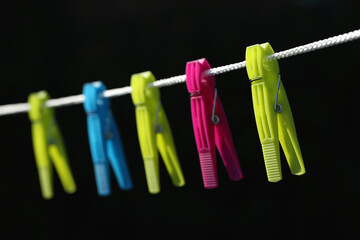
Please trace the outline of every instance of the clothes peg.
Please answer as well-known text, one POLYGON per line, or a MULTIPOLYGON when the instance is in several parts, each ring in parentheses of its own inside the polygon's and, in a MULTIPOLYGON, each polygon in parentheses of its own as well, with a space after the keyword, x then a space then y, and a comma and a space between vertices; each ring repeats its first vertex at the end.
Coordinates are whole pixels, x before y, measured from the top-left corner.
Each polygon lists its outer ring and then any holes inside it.
POLYGON ((148 84, 154 82, 155 78, 150 71, 132 75, 131 80, 132 93, 131 95, 136 111, 136 119, 139 142, 144 163, 147 182, 149 192, 153 194, 159 193, 160 191, 159 162, 157 149, 159 150, 168 172, 174 185, 179 187, 184 185, 185 183, 182 171, 179 163, 173 138, 169 124, 163 107, 160 100, 160 93, 158 88, 149 87, 148 84))
POLYGON ((28 100, 30 105, 29 118, 32 124, 32 134, 34 153, 38 170, 40 185, 43 198, 47 199, 51 199, 53 196, 52 172, 51 159, 58 174, 63 187, 65 191, 70 194, 76 192, 76 187, 67 158, 67 155, 60 131, 55 118, 54 110, 45 106, 45 102, 50 98, 46 91, 41 91, 39 92, 30 94, 28 100))
POLYGON ((203 72, 211 68, 205 57, 204 59, 188 62, 186 68, 186 83, 188 91, 190 94, 191 110, 194 133, 200 160, 202 175, 205 188, 211 189, 217 187, 218 183, 215 146, 216 146, 222 159, 231 180, 241 180, 243 176, 233 142, 226 116, 215 86, 215 78, 212 76, 204 76, 203 72))
POLYGON ((84 107, 87 114, 87 118, 88 134, 95 175, 98 194, 102 196, 106 196, 111 194, 111 186, 109 166, 109 161, 115 174, 119 187, 124 190, 128 190, 132 189, 133 185, 126 161, 121 139, 118 129, 111 111, 110 99, 103 97, 103 93, 106 89, 105 85, 99 81, 98 82, 88 83, 83 86, 83 93, 85 96, 84 107))
POLYGON ((252 96, 256 123, 262 147, 265 163, 268 179, 271 182, 279 182, 282 178, 280 160, 279 139, 292 174, 297 175, 301 175, 305 173, 305 169, 298 141, 294 122, 291 110, 286 93, 280 78, 279 66, 277 60, 268 60, 267 56, 275 53, 269 43, 247 47, 246 52, 246 67, 249 78, 251 81, 252 96))

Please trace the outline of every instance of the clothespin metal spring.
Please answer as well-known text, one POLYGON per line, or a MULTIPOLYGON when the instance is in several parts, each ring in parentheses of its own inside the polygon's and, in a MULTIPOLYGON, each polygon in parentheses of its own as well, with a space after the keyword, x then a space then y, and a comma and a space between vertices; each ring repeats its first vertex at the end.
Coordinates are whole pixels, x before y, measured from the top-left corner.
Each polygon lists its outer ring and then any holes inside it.
POLYGON ((217 88, 215 88, 214 100, 212 112, 211 121, 215 124, 219 124, 220 120, 220 118, 216 115, 215 114, 215 110, 217 95, 217 88))
POLYGON ((282 112, 282 106, 279 104, 277 104, 279 90, 280 86, 281 79, 280 72, 279 75, 277 89, 275 101, 274 110, 278 113, 282 112))

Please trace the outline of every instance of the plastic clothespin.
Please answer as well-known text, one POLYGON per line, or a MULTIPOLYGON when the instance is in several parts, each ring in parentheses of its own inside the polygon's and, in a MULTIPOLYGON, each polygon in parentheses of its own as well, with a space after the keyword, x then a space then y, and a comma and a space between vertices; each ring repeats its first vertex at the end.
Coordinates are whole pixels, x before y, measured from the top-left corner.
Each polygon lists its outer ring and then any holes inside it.
POLYGON ((126 161, 121 139, 118 131, 117 126, 112 114, 110 100, 103 97, 103 92, 107 89, 102 82, 98 81, 99 82, 88 83, 83 86, 83 93, 85 96, 84 107, 87 114, 87 118, 88 134, 96 181, 98 194, 102 196, 106 196, 111 194, 111 181, 109 169, 109 161, 115 174, 119 187, 124 190, 129 190, 133 188, 133 185, 126 161))
POLYGON ((53 196, 52 169, 50 159, 51 159, 58 174, 63 187, 65 191, 70 194, 76 192, 76 187, 67 158, 67 155, 60 131, 55 118, 54 110, 45 106, 45 102, 50 98, 46 91, 41 91, 39 92, 30 94, 28 100, 30 106, 29 117, 32 124, 32 133, 34 153, 38 170, 42 196, 46 199, 51 199, 53 196))
POLYGON ((136 119, 139 142, 144 163, 148 189, 150 193, 155 194, 160 192, 159 164, 157 148, 158 148, 164 162, 173 184, 178 187, 183 186, 185 182, 181 168, 179 163, 173 138, 169 124, 164 110, 160 100, 160 92, 158 88, 154 88, 148 87, 148 84, 154 82, 155 78, 152 73, 150 71, 132 75, 131 80, 132 93, 131 96, 136 109, 136 119))
POLYGON ((204 76, 203 72, 211 68, 205 58, 196 61, 188 62, 186 68, 186 85, 191 98, 191 110, 194 133, 200 160, 203 180, 205 188, 211 189, 217 187, 218 183, 215 146, 216 146, 222 159, 231 180, 241 180, 243 176, 233 142, 230 130, 224 110, 215 86, 215 78, 212 76, 204 76))
POLYGON ((280 78, 280 72, 277 60, 269 60, 265 58, 274 53, 272 48, 268 42, 263 44, 247 47, 246 52, 246 66, 248 75, 251 82, 252 96, 256 122, 264 157, 268 180, 271 182, 279 182, 282 178, 280 160, 279 139, 292 174, 297 175, 301 175, 305 173, 304 163, 298 141, 294 122, 291 110, 286 93, 280 78))

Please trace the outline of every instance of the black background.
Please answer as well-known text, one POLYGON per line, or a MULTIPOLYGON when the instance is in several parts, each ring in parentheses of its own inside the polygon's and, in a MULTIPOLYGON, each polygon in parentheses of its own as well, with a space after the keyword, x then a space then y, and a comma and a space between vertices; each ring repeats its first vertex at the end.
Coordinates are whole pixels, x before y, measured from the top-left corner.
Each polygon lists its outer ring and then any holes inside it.
MULTIPOLYGON (((103 198, 97 195, 86 129, 86 117, 82 105, 56 109, 57 119, 62 131, 78 190, 74 195, 65 195, 55 173, 55 198, 49 201, 42 200, 32 148, 30 123, 26 114, 0 117, 0 193, 1 239, 58 239, 147 238, 200 239, 219 235, 223 238, 253 239, 302 238, 316 237, 321 239, 339 235, 346 238, 358 233, 360 189, 359 184, 359 98, 359 40, 279 61, 282 77, 292 108, 307 173, 300 177, 291 175, 282 153, 283 180, 275 184, 267 182, 252 106, 250 86, 245 69, 216 76, 218 90, 226 112, 245 179, 238 182, 230 181, 218 156, 219 188, 206 191, 203 186, 191 121, 189 97, 185 84, 161 88, 162 101, 171 125, 187 185, 182 188, 172 186, 164 165, 160 164, 162 192, 157 195, 148 194, 136 129, 134 108, 129 95, 112 99, 112 108, 122 136, 135 188, 128 192, 120 190, 113 179, 112 196, 103 198)), ((46 89, 53 98, 79 94, 84 83, 101 80, 110 88, 129 86, 131 74, 151 70, 158 79, 184 74, 186 62, 204 57, 215 67, 245 60, 245 47, 258 43, 270 42, 276 52, 354 30, 359 29, 359 1, 311 0, 251 1, 87 1, 1 2, 1 41, 0 104, 26 102, 29 93, 46 89)))

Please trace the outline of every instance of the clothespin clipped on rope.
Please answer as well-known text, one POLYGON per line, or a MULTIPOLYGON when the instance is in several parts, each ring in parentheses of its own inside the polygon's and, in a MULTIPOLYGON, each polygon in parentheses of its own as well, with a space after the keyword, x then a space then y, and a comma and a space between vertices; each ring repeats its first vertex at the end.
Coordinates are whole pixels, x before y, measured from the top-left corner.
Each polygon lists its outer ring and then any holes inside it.
POLYGON ((246 52, 246 67, 249 78, 251 82, 252 97, 256 122, 264 157, 268 180, 271 182, 279 182, 282 178, 280 159, 279 140, 282 147, 292 174, 297 175, 301 175, 305 173, 305 169, 298 141, 294 122, 291 110, 286 93, 280 78, 280 72, 277 60, 268 60, 266 57, 275 53, 269 43, 259 44, 247 47, 246 52))
POLYGON ((54 110, 45 106, 45 102, 50 98, 46 91, 41 91, 39 92, 30 94, 28 100, 30 106, 29 117, 32 124, 32 133, 34 153, 38 170, 42 196, 46 199, 51 199, 53 195, 52 172, 51 159, 58 174, 63 187, 66 192, 70 194, 76 192, 76 186, 71 171, 67 158, 67 155, 60 131, 55 118, 54 110))
POLYGON ((186 83, 188 91, 190 94, 191 110, 194 133, 200 160, 202 175, 205 188, 214 188, 218 186, 217 168, 216 161, 216 152, 215 145, 218 150, 229 175, 230 179, 235 181, 243 178, 243 176, 233 142, 230 130, 225 113, 225 112, 215 87, 215 80, 214 76, 204 76, 203 73, 207 70, 211 68, 206 59, 201 59, 196 61, 188 62, 186 66, 186 83))
POLYGON ((137 127, 139 142, 144 163, 148 189, 150 193, 155 194, 160 192, 160 183, 159 170, 158 149, 164 162, 173 184, 178 187, 183 186, 185 182, 177 154, 172 134, 165 112, 160 100, 160 92, 158 88, 152 88, 148 86, 148 84, 154 82, 155 78, 151 72, 145 72, 132 75, 131 80, 132 93, 131 94, 133 102, 135 106, 137 127))
POLYGON ((126 162, 125 155, 120 136, 117 126, 112 114, 111 109, 110 98, 103 98, 103 93, 106 89, 105 85, 101 81, 97 82, 84 84, 83 93, 85 96, 84 106, 87 116, 88 136, 94 168, 98 194, 102 196, 106 196, 111 194, 111 181, 109 167, 109 162, 114 172, 119 186, 122 190, 129 190, 133 188, 133 185, 129 170, 126 162))

